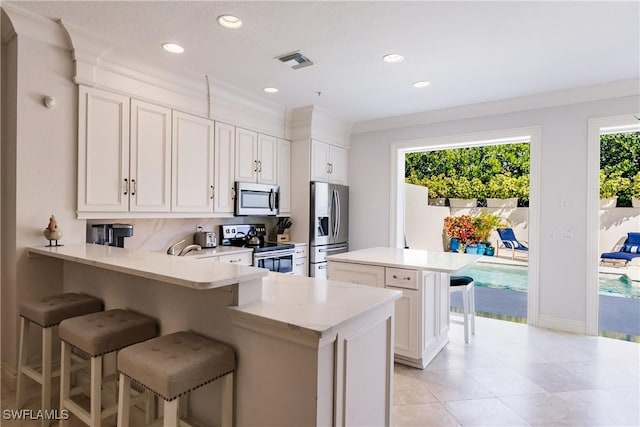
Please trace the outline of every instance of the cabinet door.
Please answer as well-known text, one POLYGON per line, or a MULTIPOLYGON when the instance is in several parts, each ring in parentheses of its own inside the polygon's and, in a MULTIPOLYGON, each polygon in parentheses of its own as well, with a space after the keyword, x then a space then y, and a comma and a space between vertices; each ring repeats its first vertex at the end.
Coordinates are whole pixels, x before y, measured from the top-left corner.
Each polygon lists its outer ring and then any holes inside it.
POLYGON ((418 314, 419 290, 412 290, 388 287, 388 289, 402 290, 402 297, 395 302, 395 353, 404 356, 415 359, 419 359, 419 350, 417 341, 418 337, 418 332, 419 318, 418 314))
POLYGON ((79 95, 79 105, 78 138, 79 142, 78 157, 78 212, 127 212, 129 200, 129 113, 130 103, 129 98, 97 89, 80 86, 79 95))
POLYGON ((385 276, 384 267, 360 264, 355 264, 329 261, 328 264, 327 278, 331 280, 339 281, 377 287, 384 287, 384 278, 385 276))
POLYGON ((329 178, 329 145, 312 139, 311 146, 311 172, 310 176, 312 181, 322 181, 327 182, 329 178))
POLYGON ((306 258, 294 258, 293 274, 299 276, 307 276, 308 267, 307 260, 309 260, 305 257, 306 258))
POLYGON ((257 155, 258 165, 257 182, 259 183, 276 185, 278 180, 277 169, 278 156, 277 153, 278 143, 277 138, 266 135, 258 134, 257 155))
POLYGON ((214 126, 212 121, 183 113, 174 111, 173 116, 172 171, 172 210, 176 212, 213 212, 214 166, 214 126))
POLYGON ((257 180, 258 163, 257 152, 257 133, 252 131, 247 130, 240 128, 236 128, 235 161, 235 181, 250 182, 256 182, 257 180))
POLYGON ((278 139, 277 155, 278 159, 277 165, 278 177, 277 183, 280 188, 280 199, 279 210, 281 215, 289 215, 291 210, 291 143, 290 141, 278 139))
POLYGON ((329 146, 329 181, 332 183, 346 185, 347 183, 347 173, 348 151, 342 148, 334 146, 329 146))
POLYGON ((215 182, 214 211, 224 213, 234 213, 234 199, 233 199, 235 167, 235 127, 227 124, 216 122, 215 125, 215 182))
POLYGON ((130 211, 145 212, 170 212, 171 168, 171 110, 166 108, 136 100, 131 100, 130 165, 130 211))

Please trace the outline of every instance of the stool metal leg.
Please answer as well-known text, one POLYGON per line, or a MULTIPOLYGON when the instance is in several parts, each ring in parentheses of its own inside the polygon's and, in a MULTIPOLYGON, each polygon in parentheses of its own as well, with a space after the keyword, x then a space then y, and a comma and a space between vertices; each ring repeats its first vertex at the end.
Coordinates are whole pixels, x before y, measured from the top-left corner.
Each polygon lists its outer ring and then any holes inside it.
MULTIPOLYGON (((64 400, 70 398, 70 386, 71 374, 70 370, 71 366, 71 350, 70 345, 63 341, 61 341, 61 345, 60 390, 60 408, 62 411, 65 407, 64 400)), ((62 418, 60 421, 59 427, 65 427, 68 425, 68 421, 62 418)))
POLYGON ((221 411, 221 427, 231 427, 233 424, 233 373, 229 373, 221 379, 222 394, 221 411))
MULTIPOLYGON (((51 394, 52 372, 52 338, 53 328, 42 328, 42 391, 41 402, 42 410, 46 411, 51 409, 51 394)), ((51 421, 45 418, 44 416, 41 422, 42 427, 48 427, 51 421)))
POLYGON ((469 327, 468 323, 469 317, 469 301, 468 288, 462 289, 463 304, 464 326, 464 335, 465 343, 468 343, 469 335, 469 330, 468 332, 469 327))
POLYGON ((475 311, 476 313, 475 304, 475 296, 474 285, 473 281, 470 285, 469 289, 470 297, 470 304, 471 326, 471 331, 472 335, 475 335, 475 311))
POLYGON ((164 401, 164 414, 163 427, 179 427, 179 399, 177 398, 171 401, 164 401))
POLYGON ((16 399, 16 405, 17 409, 21 409, 25 402, 25 391, 23 367, 27 365, 28 355, 28 346, 30 327, 30 322, 23 317, 20 317, 21 321, 20 326, 20 338, 17 376, 16 399))
POLYGON ((90 408, 90 427, 101 427, 102 413, 101 385, 102 383, 102 356, 91 357, 91 377, 90 408))
POLYGON ((119 391, 118 404, 117 427, 129 427, 130 411, 130 404, 131 382, 130 378, 123 374, 120 374, 119 378, 119 391))

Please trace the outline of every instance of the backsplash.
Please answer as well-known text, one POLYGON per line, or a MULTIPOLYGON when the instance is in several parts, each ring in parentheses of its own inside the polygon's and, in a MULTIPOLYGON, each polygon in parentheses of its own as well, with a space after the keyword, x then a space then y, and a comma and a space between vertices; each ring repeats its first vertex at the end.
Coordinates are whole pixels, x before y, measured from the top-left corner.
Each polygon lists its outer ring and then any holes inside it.
POLYGON ((172 244, 185 238, 189 244, 193 242, 193 235, 196 231, 196 225, 202 225, 204 231, 213 231, 219 235, 219 226, 225 224, 239 224, 264 223, 267 228, 268 238, 275 238, 275 229, 278 218, 272 217, 248 217, 194 219, 190 218, 172 219, 116 219, 87 221, 87 235, 91 235, 91 224, 118 223, 134 224, 133 236, 125 239, 124 247, 128 249, 151 251, 165 251, 172 244))

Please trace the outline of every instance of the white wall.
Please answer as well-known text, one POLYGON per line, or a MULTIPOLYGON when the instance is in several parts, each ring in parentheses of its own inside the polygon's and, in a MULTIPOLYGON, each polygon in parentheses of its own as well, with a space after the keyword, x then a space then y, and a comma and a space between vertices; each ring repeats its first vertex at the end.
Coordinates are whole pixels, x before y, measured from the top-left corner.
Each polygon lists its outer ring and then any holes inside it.
POLYGON ((349 180, 351 188, 350 241, 352 249, 387 245, 389 241, 390 161, 390 146, 391 142, 537 126, 541 127, 540 210, 540 261, 539 274, 540 286, 539 315, 573 325, 573 329, 582 328, 586 321, 586 250, 587 168, 588 120, 592 118, 637 113, 640 99, 637 95, 625 97, 467 119, 412 126, 352 135, 349 162, 349 180), (560 229, 570 229, 574 236, 570 239, 559 239, 560 229), (560 208, 560 199, 567 199, 566 208, 560 208))

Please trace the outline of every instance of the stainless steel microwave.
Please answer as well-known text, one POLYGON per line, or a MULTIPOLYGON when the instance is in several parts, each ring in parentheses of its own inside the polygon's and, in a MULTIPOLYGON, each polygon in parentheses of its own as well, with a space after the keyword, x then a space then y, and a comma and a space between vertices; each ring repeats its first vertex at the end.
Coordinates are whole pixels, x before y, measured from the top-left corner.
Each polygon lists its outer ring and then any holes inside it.
POLYGON ((234 212, 236 216, 255 215, 277 215, 279 212, 279 186, 273 185, 250 183, 235 181, 235 205, 234 212))

